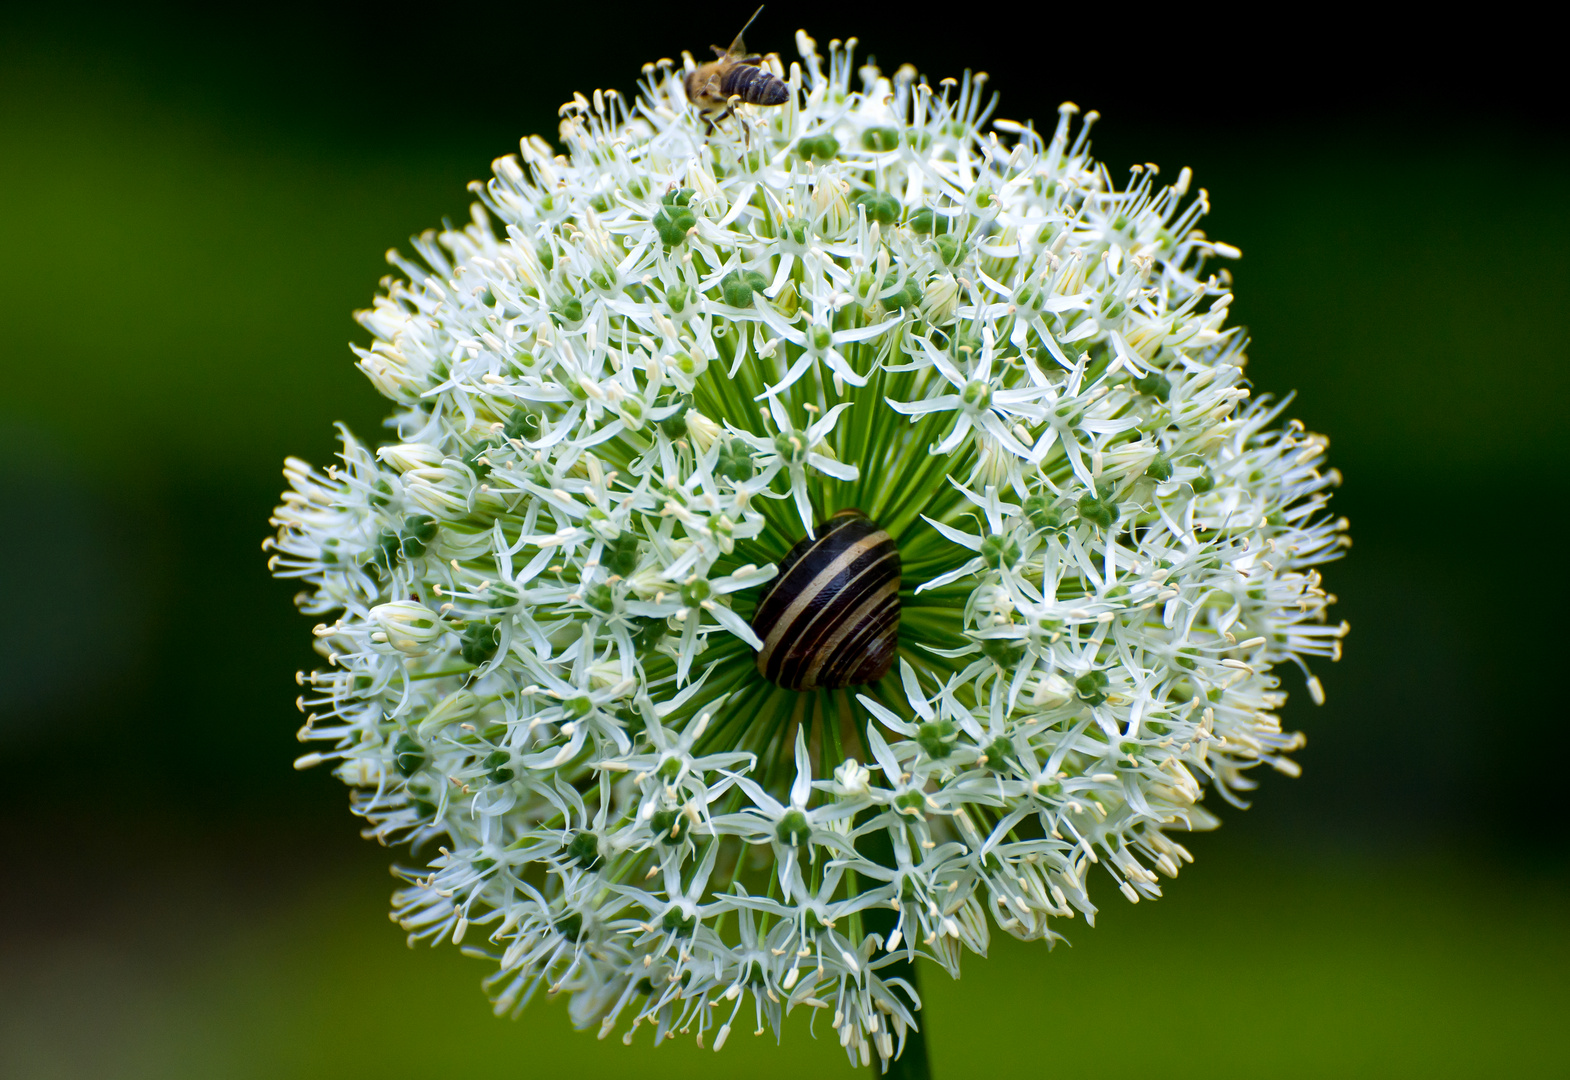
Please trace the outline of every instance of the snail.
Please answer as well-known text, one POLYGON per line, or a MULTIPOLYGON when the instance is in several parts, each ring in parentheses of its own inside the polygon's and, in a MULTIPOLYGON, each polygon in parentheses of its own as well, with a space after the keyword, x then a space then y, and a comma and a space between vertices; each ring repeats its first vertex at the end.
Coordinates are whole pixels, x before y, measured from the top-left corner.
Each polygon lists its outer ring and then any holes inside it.
POLYGON ((764 645, 757 655, 757 671, 768 680, 789 690, 835 689, 878 681, 889 670, 896 653, 900 608, 900 555, 892 537, 858 509, 838 511, 818 531, 817 537, 800 540, 779 563, 777 576, 761 596, 751 626, 764 645))

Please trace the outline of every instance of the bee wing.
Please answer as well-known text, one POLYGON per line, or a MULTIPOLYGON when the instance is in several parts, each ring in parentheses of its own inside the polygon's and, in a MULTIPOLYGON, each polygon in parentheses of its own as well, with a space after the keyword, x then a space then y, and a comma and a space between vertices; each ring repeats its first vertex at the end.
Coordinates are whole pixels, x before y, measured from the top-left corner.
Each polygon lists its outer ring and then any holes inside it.
POLYGON ((727 55, 739 61, 745 62, 749 57, 743 39, 745 33, 756 19, 763 9, 761 4, 736 36, 727 51, 727 55))

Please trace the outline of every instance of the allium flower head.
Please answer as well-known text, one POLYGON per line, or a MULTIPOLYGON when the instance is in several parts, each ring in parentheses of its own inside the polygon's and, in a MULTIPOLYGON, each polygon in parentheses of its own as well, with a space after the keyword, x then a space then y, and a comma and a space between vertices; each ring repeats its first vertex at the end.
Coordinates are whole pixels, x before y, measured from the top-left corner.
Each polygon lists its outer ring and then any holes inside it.
POLYGON ((780 108, 742 107, 713 134, 683 98, 681 70, 650 64, 637 102, 600 91, 564 106, 560 155, 536 137, 496 163, 468 227, 422 235, 361 322, 373 338, 359 365, 395 408, 396 443, 372 449, 344 430, 341 462, 322 473, 291 458, 271 566, 302 580, 324 668, 305 675, 303 738, 328 744, 298 764, 332 761, 371 837, 413 844, 393 913, 413 938, 450 939, 498 964, 488 983, 499 1013, 519 1010, 538 988, 568 995, 578 1024, 723 1042, 737 1022, 764 1031, 795 1009, 821 1010, 854 1061, 897 1055, 920 1006, 903 964, 920 956, 957 975, 963 951, 985 952, 992 931, 1053 942, 1058 919, 1093 918, 1105 885, 1138 902, 1190 856, 1171 834, 1216 824, 1199 802, 1207 791, 1236 804, 1258 763, 1295 774, 1275 666, 1339 653, 1316 566, 1338 554, 1344 525, 1326 515, 1325 445, 1246 388, 1244 339, 1227 324, 1230 250, 1195 229, 1207 200, 1142 168, 1118 191, 1065 104, 1052 134, 991 117, 981 77, 929 85, 906 66, 891 77, 798 34, 799 64, 765 60, 793 96, 780 108), (766 681, 755 666, 754 605, 784 555, 844 508, 860 510, 895 538, 902 567, 897 658, 881 682, 795 693, 766 681))

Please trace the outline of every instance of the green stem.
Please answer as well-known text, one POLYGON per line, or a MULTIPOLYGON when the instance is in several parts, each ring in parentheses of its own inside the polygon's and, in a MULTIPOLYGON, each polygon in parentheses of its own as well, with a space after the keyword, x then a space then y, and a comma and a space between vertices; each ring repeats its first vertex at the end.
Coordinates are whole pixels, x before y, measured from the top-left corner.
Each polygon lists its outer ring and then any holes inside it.
MULTIPOLYGON (((905 980, 916 993, 916 999, 906 999, 904 1003, 915 1015, 918 1027, 906 1033, 903 1052, 888 1064, 886 1072, 880 1072, 880 1064, 875 1057, 872 1064, 873 1074, 888 1080, 931 1080, 931 1070, 926 1041, 927 1018, 924 1011, 917 1011, 916 1004, 920 994, 916 967, 912 961, 902 956, 893 962, 879 968, 879 975, 886 980, 897 978, 905 980)), ((876 934, 886 941, 897 925, 899 913, 886 906, 878 905, 861 911, 864 927, 862 933, 876 934)), ((864 836, 859 844, 860 853, 887 868, 896 865, 892 843, 886 830, 864 836)), ((890 986, 891 992, 903 997, 903 990, 890 986)))
MULTIPOLYGON (((931 1080, 932 1073, 926 1040, 926 1030, 927 1018, 925 1012, 919 1012, 916 1017, 919 1027, 907 1030, 902 1053, 888 1064, 886 1072, 879 1072, 880 1064, 875 1057, 871 1067, 874 1073, 884 1080, 931 1080)), ((902 959, 879 970, 884 978, 901 977, 919 992, 916 966, 908 960, 902 959)), ((890 912, 890 930, 894 922, 890 912)))

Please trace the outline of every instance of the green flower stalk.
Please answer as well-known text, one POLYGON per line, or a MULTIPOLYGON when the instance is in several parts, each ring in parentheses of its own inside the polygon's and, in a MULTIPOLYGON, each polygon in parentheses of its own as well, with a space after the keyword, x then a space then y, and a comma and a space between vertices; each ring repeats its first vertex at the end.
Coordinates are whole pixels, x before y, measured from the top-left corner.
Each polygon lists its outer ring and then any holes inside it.
POLYGON ((517 1012, 539 988, 568 996, 578 1025, 724 1044, 735 1023, 777 1032, 790 1011, 819 1011, 853 1061, 896 1060, 918 1027, 917 958, 957 975, 964 950, 985 953, 992 932, 1054 943, 1059 920, 1096 915, 1094 879, 1139 902, 1191 857, 1173 834, 1217 824, 1200 802, 1207 791, 1237 805, 1260 762, 1295 776, 1276 666, 1305 664, 1340 652, 1316 566, 1340 553, 1345 525, 1327 514, 1326 444, 1245 387, 1244 337, 1228 325, 1229 275, 1208 268, 1239 253, 1194 228, 1207 203, 1185 171, 1166 188, 1148 166, 1117 191, 1065 104, 1053 132, 995 119, 980 76, 930 86, 906 66, 889 78, 799 34, 800 63, 764 62, 791 90, 782 107, 742 107, 713 134, 683 96, 681 68, 649 64, 638 100, 597 92, 563 107, 561 156, 536 137, 496 163, 467 227, 422 235, 361 322, 372 335, 359 366, 394 406, 398 442, 372 450, 345 430, 339 463, 321 473, 291 458, 270 566, 301 580, 325 667, 302 675, 303 739, 326 744, 296 765, 332 762, 371 838, 412 844, 393 913, 413 939, 448 939, 498 965, 487 983, 499 1013, 517 1012), (755 608, 789 552, 847 507, 864 513, 897 544, 899 619, 893 666, 869 684, 788 691, 758 672, 755 608))

